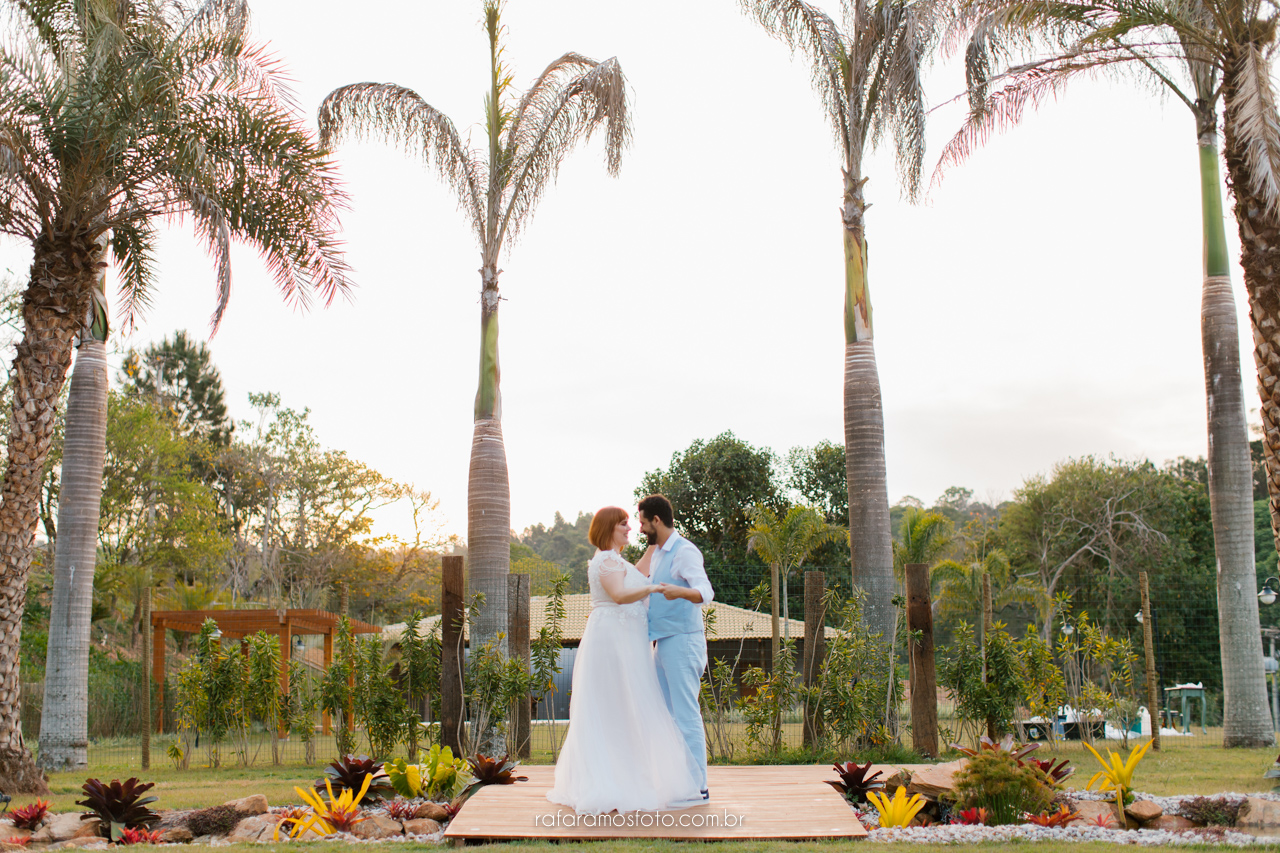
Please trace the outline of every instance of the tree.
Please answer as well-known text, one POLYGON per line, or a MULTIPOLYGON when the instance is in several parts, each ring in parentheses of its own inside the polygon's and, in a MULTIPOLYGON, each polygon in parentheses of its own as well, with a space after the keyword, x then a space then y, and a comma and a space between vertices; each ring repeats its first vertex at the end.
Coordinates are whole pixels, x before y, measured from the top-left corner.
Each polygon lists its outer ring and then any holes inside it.
POLYGON ((127 321, 144 305, 153 281, 156 220, 189 215, 217 261, 218 297, 212 325, 220 320, 230 291, 230 243, 234 236, 257 246, 286 296, 305 303, 317 291, 330 300, 347 286, 333 238, 338 191, 328 164, 302 124, 287 111, 288 99, 272 59, 249 40, 245 0, 211 0, 198 6, 184 0, 122 0, 110 3, 45 0, 12 6, 12 25, 0 49, 0 230, 32 243, 34 254, 23 306, 24 336, 17 349, 6 477, 0 495, 0 669, 6 676, 0 695, 0 787, 9 792, 44 791, 45 785, 20 738, 17 657, 26 578, 30 567, 42 468, 54 428, 54 408, 69 366, 72 343, 86 324, 107 242, 119 268, 127 321))
POLYGON ((481 349, 468 488, 468 546, 471 590, 484 594, 484 602, 473 628, 476 646, 490 643, 504 652, 507 620, 506 577, 509 571, 510 493, 502 431, 498 351, 499 257, 504 246, 525 225, 570 149, 604 126, 607 170, 616 176, 631 130, 624 78, 616 57, 600 62, 569 52, 552 62, 518 100, 507 68, 502 63, 500 0, 484 0, 484 23, 489 40, 490 69, 485 105, 486 151, 471 150, 464 145, 452 121, 409 89, 395 84, 363 83, 339 87, 325 98, 318 113, 321 137, 326 146, 343 137, 379 133, 423 157, 455 191, 481 248, 481 349))
POLYGON ((791 572, 798 570, 814 552, 824 544, 846 538, 846 528, 828 523, 820 511, 813 507, 798 505, 790 507, 782 517, 766 505, 758 503, 747 510, 751 525, 748 531, 748 548, 758 554, 770 567, 772 637, 772 660, 776 667, 780 650, 779 621, 779 596, 782 602, 783 639, 789 641, 788 579, 791 572))
POLYGON ((904 512, 900 540, 893 543, 895 575, 903 576, 907 564, 926 564, 932 566, 951 544, 955 526, 942 513, 911 507, 904 512))
POLYGON ((960 20, 974 31, 965 57, 972 92, 970 120, 944 152, 942 164, 958 161, 995 126, 1016 122, 1026 107, 1061 89, 1072 77, 1101 68, 1135 72, 1176 96, 1193 114, 1197 136, 1204 246, 1201 322, 1207 404, 1209 490, 1218 567, 1218 605, 1225 692, 1224 744, 1252 746, 1275 743, 1266 698, 1255 582, 1251 495, 1252 476, 1239 357, 1239 341, 1223 221, 1218 148, 1219 100, 1223 108, 1224 153, 1236 209, 1255 343, 1274 536, 1280 536, 1280 386, 1280 273, 1272 259, 1280 237, 1280 131, 1269 64, 1278 42, 1272 7, 1256 0, 1156 0, 1104 0, 1085 3, 1044 0, 965 0, 960 20), (1049 43, 1053 54, 1012 69, 990 90, 989 72, 994 60, 1038 43, 1049 43))
POLYGON ((696 439, 686 450, 673 454, 668 468, 647 472, 634 494, 637 500, 654 493, 664 494, 672 503, 677 527, 706 553, 709 565, 745 562, 749 528, 745 509, 760 502, 777 511, 782 505, 774 480, 775 457, 770 449, 754 447, 727 431, 708 441, 696 439))
POLYGON ((137 395, 151 397, 171 407, 184 430, 198 435, 220 448, 229 445, 233 427, 228 417, 220 371, 213 365, 210 351, 204 342, 189 339, 186 332, 179 330, 171 339, 167 336, 159 343, 153 343, 141 352, 133 348, 126 354, 121 373, 125 387, 137 395))
POLYGON ((868 253, 866 236, 863 158, 885 134, 894 138, 899 171, 909 197, 918 195, 925 138, 925 108, 921 72, 937 38, 936 7, 928 0, 842 0, 844 30, 818 8, 802 0, 741 0, 743 6, 769 33, 805 55, 812 67, 812 78, 841 154, 844 191, 842 213, 845 265, 845 333, 844 414, 851 559, 854 583, 869 592, 864 615, 871 632, 890 636, 896 623, 892 550, 884 450, 884 429, 880 385, 876 364, 867 273, 868 253))

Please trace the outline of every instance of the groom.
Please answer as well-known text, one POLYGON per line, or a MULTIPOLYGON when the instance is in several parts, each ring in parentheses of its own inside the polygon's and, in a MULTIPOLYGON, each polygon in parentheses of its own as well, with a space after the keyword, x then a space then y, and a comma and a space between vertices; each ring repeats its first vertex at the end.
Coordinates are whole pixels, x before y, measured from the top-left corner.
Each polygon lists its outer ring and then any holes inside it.
POLYGON ((657 674, 668 707, 699 769, 702 798, 708 801, 705 734, 699 703, 701 678, 708 661, 702 611, 713 600, 713 591, 706 574, 700 549, 674 530, 673 510, 670 501, 662 495, 651 495, 638 502, 640 530, 656 548, 650 563, 650 582, 662 585, 662 592, 651 595, 648 616, 650 640, 655 642, 657 674))

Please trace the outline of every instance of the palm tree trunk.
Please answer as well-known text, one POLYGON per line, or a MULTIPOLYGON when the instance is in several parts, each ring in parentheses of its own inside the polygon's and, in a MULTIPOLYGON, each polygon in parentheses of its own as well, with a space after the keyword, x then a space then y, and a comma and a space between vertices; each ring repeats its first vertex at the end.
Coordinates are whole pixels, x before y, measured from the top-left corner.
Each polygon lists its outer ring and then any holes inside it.
MULTIPOLYGON (((1241 257, 1253 328, 1273 532, 1280 518, 1280 389, 1276 383, 1280 375, 1280 224, 1252 194, 1248 160, 1236 140, 1233 119, 1236 110, 1238 86, 1229 72, 1224 80, 1224 136, 1228 174, 1236 202, 1235 213, 1241 240, 1241 257)), ((1257 586, 1251 547, 1245 556, 1224 550, 1218 535, 1218 502, 1212 504, 1218 563, 1218 600, 1224 687, 1224 747, 1275 745, 1275 736, 1267 702, 1258 609, 1257 586)), ((1210 401, 1210 491, 1215 500, 1214 464, 1219 436, 1213 432, 1218 394, 1232 394, 1230 377, 1223 377, 1221 389, 1207 376, 1210 401)), ((1247 449, 1231 451, 1247 455, 1228 464, 1245 466, 1223 476, 1222 488, 1244 495, 1250 494, 1247 449)), ((1210 269, 1209 208, 1206 201, 1206 271, 1205 302, 1208 306, 1210 269)), ((1222 429, 1230 434, 1227 442, 1245 442, 1240 425, 1227 422, 1222 429)), ((1239 539, 1244 541, 1253 521, 1238 515, 1239 539)), ((1238 344, 1224 333, 1220 349, 1225 358, 1238 344)), ((1206 373, 1210 367, 1210 334, 1206 325, 1205 344, 1206 373)), ((1202 143, 1202 174, 1207 153, 1202 143)), ((1217 193, 1215 178, 1213 192, 1205 194, 1212 199, 1217 193)), ((1216 157, 1212 157, 1212 172, 1216 173, 1216 157)), ((1228 411, 1223 418, 1239 417, 1228 411)))
POLYGON ((62 477, 58 516, 60 534, 57 540, 38 763, 46 771, 87 768, 87 676, 96 549, 101 498, 107 416, 108 379, 104 343, 84 333, 75 360, 67 406, 62 477))
POLYGON ((36 240, 29 284, 23 302, 24 335, 16 350, 13 373, 13 396, 7 450, 7 467, 0 493, 0 788, 7 793, 48 793, 47 783, 24 744, 21 728, 19 649, 27 581, 33 554, 34 535, 39 516, 39 492, 44 463, 53 437, 57 405, 71 359, 72 342, 81 327, 95 278, 95 242, 79 228, 69 228, 54 237, 44 233, 36 240))
POLYGON ((779 568, 778 563, 772 561, 770 565, 771 581, 771 625, 772 631, 771 666, 776 672, 780 650, 779 588, 779 568))
POLYGON ((868 594, 863 617, 868 630, 889 640, 896 622, 892 601, 894 590, 892 545, 884 449, 884 431, 881 393, 872 335, 871 309, 867 278, 867 254, 862 187, 866 179, 859 180, 851 170, 846 170, 843 212, 846 278, 845 317, 844 421, 851 558, 854 587, 860 587, 868 594))
MULTIPOLYGON (((487 263, 483 270, 480 367, 468 485, 468 533, 469 591, 482 593, 485 598, 471 627, 470 643, 473 650, 487 643, 506 655, 507 603, 507 580, 510 564, 510 490, 501 423, 500 375, 498 356, 498 294, 496 269, 487 263)), ((496 726, 477 735, 486 754, 501 754, 502 733, 496 726)))

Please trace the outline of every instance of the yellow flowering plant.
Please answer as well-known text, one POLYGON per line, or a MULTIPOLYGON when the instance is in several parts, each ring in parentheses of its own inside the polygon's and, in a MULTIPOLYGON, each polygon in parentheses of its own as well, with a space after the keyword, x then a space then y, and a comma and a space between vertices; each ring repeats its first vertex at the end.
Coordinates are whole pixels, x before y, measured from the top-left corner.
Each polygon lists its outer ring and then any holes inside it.
MULTIPOLYGON (((313 812, 300 820, 288 821, 293 824, 288 837, 297 838, 312 828, 326 836, 341 831, 349 831, 355 824, 365 820, 358 805, 368 790, 373 775, 367 775, 358 794, 349 789, 343 789, 341 795, 335 798, 331 784, 326 779, 326 788, 329 800, 325 803, 316 792, 294 787, 313 812)), ((277 823, 274 839, 280 841, 280 826, 287 821, 277 823)))
POLYGON ((1100 754, 1087 743, 1083 744, 1094 756, 1103 768, 1090 779, 1086 789, 1092 791, 1096 782, 1099 791, 1114 790, 1116 802, 1122 825, 1127 827, 1127 821, 1124 810, 1128 798, 1132 791, 1132 780, 1136 768, 1151 746, 1153 741, 1147 743, 1134 749, 1127 760, 1122 760, 1119 754, 1108 749, 1108 757, 1105 761, 1100 754))
POLYGON ((886 793, 870 792, 866 794, 879 813, 879 822, 881 827, 906 827, 924 806, 926 800, 918 793, 913 795, 908 799, 906 795, 906 788, 901 786, 896 789, 894 796, 891 800, 886 793))

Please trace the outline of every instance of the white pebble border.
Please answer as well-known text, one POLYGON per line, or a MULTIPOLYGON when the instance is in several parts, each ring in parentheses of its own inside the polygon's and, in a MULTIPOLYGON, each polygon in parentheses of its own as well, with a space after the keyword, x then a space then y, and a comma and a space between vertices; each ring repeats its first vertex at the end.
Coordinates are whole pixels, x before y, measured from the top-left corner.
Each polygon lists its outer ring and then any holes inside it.
MULTIPOLYGON (((886 828, 878 827, 878 814, 873 810, 867 812, 855 807, 855 812, 869 831, 868 841, 882 843, 899 842, 946 845, 1017 841, 1103 842, 1126 845, 1159 846, 1217 845, 1235 847, 1265 846, 1275 848, 1280 842, 1280 834, 1264 837, 1224 828, 1220 836, 1211 831, 1126 830, 1087 826, 1049 828, 1028 824, 991 827, 971 825, 940 824, 926 827, 886 828)), ((1183 801, 1193 799, 1195 795, 1161 797, 1135 792, 1135 798, 1154 801, 1168 814, 1176 814, 1183 801)), ((1231 793, 1213 794, 1212 799, 1252 797, 1280 802, 1280 791, 1248 794, 1231 793)), ((1109 796, 1099 792, 1069 790, 1067 794, 1075 800, 1103 800, 1109 796)))

